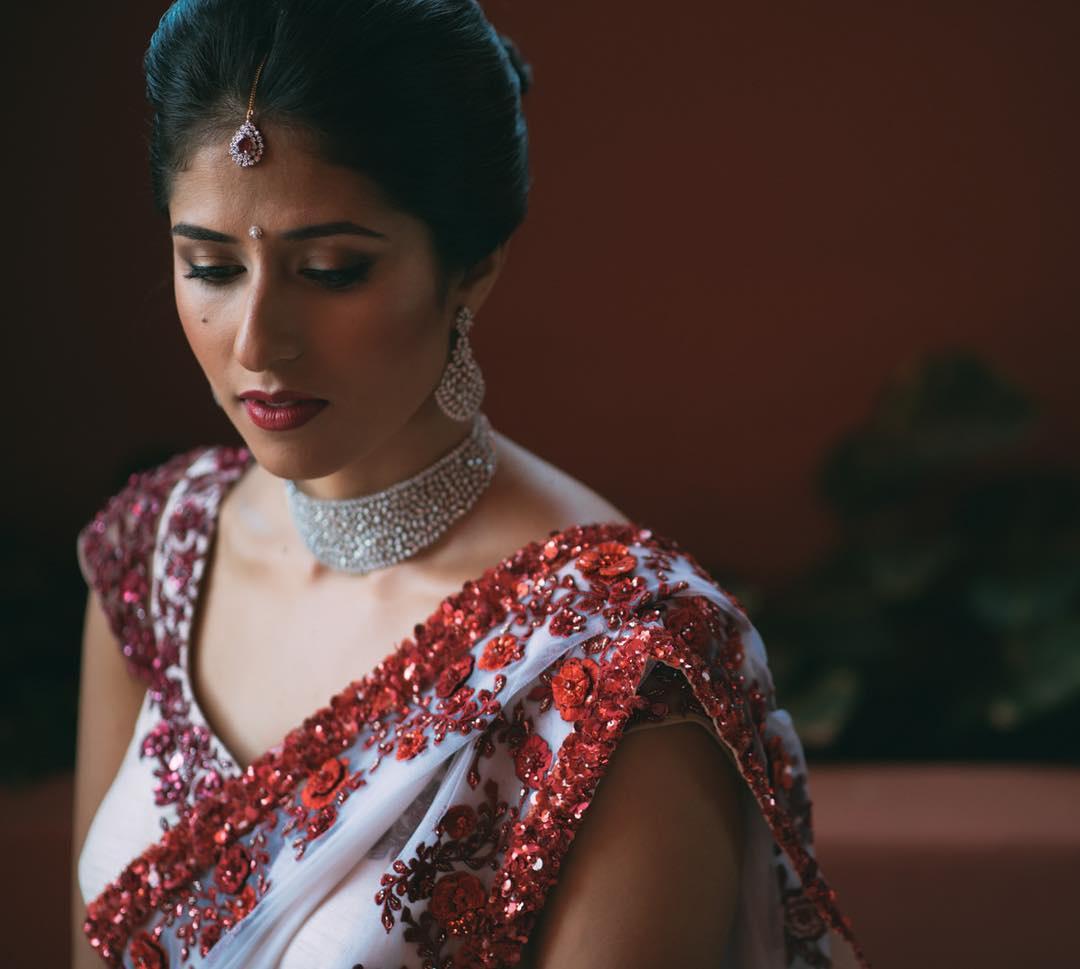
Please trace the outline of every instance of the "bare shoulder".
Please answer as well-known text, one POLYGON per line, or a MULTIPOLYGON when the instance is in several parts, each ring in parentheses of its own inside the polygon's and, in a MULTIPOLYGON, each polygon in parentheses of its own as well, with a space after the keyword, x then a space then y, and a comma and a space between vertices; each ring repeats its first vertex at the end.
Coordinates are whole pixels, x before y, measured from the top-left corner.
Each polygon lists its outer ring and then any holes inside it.
POLYGON ((621 739, 583 817, 525 949, 522 966, 532 969, 576 969, 601 965, 617 965, 633 969, 664 965, 710 968, 726 942, 737 905, 743 834, 738 793, 742 783, 734 766, 713 737, 695 723, 678 723, 627 734, 621 739), (685 898, 709 898, 710 918, 686 920, 685 898))
POLYGON ((609 500, 572 475, 502 434, 496 432, 499 469, 493 489, 501 506, 508 510, 539 538, 552 530, 560 530, 572 525, 600 522, 629 522, 629 518, 609 500))
MULTIPOLYGON (((575 477, 502 434, 496 431, 497 469, 493 481, 474 509, 457 532, 456 548, 469 548, 467 572, 473 572, 505 557, 535 541, 543 541, 549 534, 575 525, 612 522, 627 523, 631 520, 609 500, 575 477)), ((458 559, 452 558, 454 568, 460 570, 462 566, 458 559)))

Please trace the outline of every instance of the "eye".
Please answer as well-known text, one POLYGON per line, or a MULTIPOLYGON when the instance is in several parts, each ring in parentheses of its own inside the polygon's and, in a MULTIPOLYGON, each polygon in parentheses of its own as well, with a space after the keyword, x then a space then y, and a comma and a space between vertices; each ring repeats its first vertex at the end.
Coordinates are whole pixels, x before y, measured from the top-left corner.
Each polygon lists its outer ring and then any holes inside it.
POLYGON ((366 278, 371 268, 371 262, 365 261, 341 269, 327 270, 304 269, 300 272, 307 277, 312 279, 328 289, 335 290, 344 289, 366 278))
POLYGON ((244 271, 242 267, 235 266, 203 265, 189 263, 189 272, 184 274, 184 278, 199 279, 211 285, 221 285, 228 282, 235 276, 244 271))
MULTIPOLYGON (((372 264, 369 260, 339 269, 327 270, 305 269, 301 270, 301 275, 313 280, 327 289, 336 290, 344 289, 366 278, 370 271, 372 264)), ((189 263, 189 272, 184 274, 184 278, 198 279, 210 285, 220 286, 229 283, 232 279, 245 271, 243 267, 223 265, 204 265, 189 263)))

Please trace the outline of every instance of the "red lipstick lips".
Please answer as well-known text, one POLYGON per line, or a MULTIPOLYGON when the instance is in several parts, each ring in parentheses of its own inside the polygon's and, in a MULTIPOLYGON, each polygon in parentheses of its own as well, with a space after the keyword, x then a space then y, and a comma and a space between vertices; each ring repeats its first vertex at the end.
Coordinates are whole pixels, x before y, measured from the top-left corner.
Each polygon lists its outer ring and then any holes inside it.
POLYGON ((273 431, 293 430, 313 419, 329 402, 298 391, 286 389, 271 393, 257 390, 246 391, 239 395, 252 422, 261 429, 273 431))

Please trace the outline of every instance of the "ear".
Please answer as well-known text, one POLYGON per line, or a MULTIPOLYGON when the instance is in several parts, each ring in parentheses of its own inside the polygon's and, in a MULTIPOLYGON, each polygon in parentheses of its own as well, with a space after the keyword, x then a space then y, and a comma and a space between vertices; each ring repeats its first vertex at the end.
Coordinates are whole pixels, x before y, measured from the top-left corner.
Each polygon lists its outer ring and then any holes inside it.
POLYGON ((485 301, 501 271, 507 256, 509 245, 508 240, 468 269, 454 288, 452 306, 467 305, 476 315, 485 301))

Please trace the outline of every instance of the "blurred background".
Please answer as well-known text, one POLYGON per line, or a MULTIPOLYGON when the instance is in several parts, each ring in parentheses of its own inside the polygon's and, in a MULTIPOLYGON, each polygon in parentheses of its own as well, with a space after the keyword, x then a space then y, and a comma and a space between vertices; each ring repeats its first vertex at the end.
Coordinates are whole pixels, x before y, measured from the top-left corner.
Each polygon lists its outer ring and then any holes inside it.
MULTIPOLYGON (((677 539, 747 604, 768 648, 781 705, 790 710, 807 749, 820 860, 876 967, 1080 966, 1068 926, 1080 853, 1078 743, 1080 736, 1080 253, 1079 8, 1075 3, 1015 3, 760 5, 487 1, 495 27, 513 37, 536 74, 526 101, 534 181, 528 217, 472 337, 489 386, 485 409, 498 429, 591 485, 637 520, 677 539)), ((8 79, 7 209, 16 219, 6 257, 10 270, 8 455, 1 534, 0 826, 14 879, 0 888, 12 966, 62 966, 68 961, 71 785, 82 614, 86 595, 74 554, 75 533, 131 474, 195 444, 241 443, 214 403, 174 315, 167 227, 150 205, 140 58, 166 3, 115 2, 22 11, 8 79), (13 931, 29 918, 56 925, 47 939, 13 931)))

